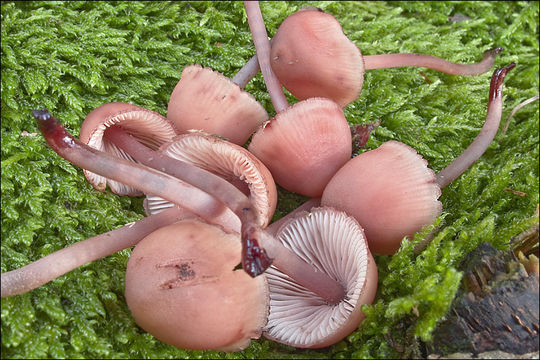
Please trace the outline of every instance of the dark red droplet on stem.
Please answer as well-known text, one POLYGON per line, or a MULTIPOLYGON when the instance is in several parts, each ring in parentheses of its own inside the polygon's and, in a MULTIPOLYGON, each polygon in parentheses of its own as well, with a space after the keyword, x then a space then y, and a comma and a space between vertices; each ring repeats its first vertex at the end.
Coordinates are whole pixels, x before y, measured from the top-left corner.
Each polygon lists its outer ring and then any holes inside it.
POLYGON ((497 98, 501 96, 502 93, 501 88, 504 80, 508 72, 517 65, 513 62, 505 67, 497 69, 493 74, 490 86, 489 100, 490 102, 497 98))
POLYGON ((261 274, 271 265, 272 261, 267 255, 265 250, 260 247, 257 240, 246 236, 243 240, 244 240, 242 252, 242 264, 243 268, 251 277, 255 277, 261 274))
POLYGON ((58 153, 57 149, 70 148, 77 146, 76 140, 72 137, 57 119, 49 113, 47 109, 43 109, 41 110, 33 110, 32 114, 38 123, 38 127, 50 147, 58 153))

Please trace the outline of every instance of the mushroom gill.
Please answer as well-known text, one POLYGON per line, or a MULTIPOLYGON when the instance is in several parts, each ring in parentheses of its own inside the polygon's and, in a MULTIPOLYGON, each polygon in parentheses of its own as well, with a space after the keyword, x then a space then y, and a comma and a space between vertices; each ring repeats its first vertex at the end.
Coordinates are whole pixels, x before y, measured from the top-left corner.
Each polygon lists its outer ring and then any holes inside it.
MULTIPOLYGON (((190 132, 189 134, 179 135, 170 142, 163 145, 160 149, 167 156, 190 163, 198 167, 213 173, 233 183, 240 181, 246 183, 249 189, 249 196, 256 209, 260 225, 264 227, 269 223, 273 215, 277 201, 277 192, 273 178, 269 170, 253 155, 242 147, 214 136, 208 135, 201 132, 190 132)), ((174 205, 156 196, 148 195, 145 206, 148 213, 152 214, 174 205)))
MULTIPOLYGON (((106 130, 113 126, 121 126, 123 130, 137 139, 142 144, 152 149, 156 149, 162 144, 172 139, 176 134, 174 126, 163 116, 155 112, 132 104, 117 102, 102 105, 90 112, 86 117, 81 126, 80 141, 91 147, 131 161, 135 161, 131 156, 107 139, 106 130)), ((84 174, 93 187, 101 191, 105 190, 107 184, 113 192, 119 195, 139 196, 143 194, 134 188, 84 169, 84 174)))
POLYGON ((362 229, 354 219, 343 212, 330 208, 313 208, 309 213, 302 213, 283 225, 277 236, 278 240, 308 263, 312 264, 317 270, 327 274, 345 287, 345 297, 337 304, 331 305, 319 296, 308 290, 271 265, 266 272, 270 295, 270 313, 263 335, 271 340, 301 348, 318 348, 331 345, 339 341, 356 329, 365 316, 360 309, 361 305, 371 303, 375 296, 377 285, 377 270, 374 259, 369 251, 362 229))

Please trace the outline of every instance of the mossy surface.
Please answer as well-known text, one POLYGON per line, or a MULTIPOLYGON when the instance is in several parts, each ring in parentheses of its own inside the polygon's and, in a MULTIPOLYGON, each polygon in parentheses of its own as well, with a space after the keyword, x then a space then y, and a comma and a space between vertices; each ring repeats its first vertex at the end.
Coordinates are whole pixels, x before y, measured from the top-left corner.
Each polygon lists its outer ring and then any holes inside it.
MULTIPOLYGON (((2 272, 18 268, 73 243, 142 218, 142 200, 96 192, 86 181, 81 170, 64 161, 46 146, 30 113, 34 109, 46 107, 77 137, 84 116, 99 105, 114 101, 131 102, 166 115, 168 99, 185 65, 198 63, 232 76, 255 53, 242 2, 1 2, 1 31, 1 230, 2 272)), ((539 120, 538 101, 521 109, 512 119, 506 136, 498 135, 481 160, 444 190, 440 199, 444 207, 436 237, 421 255, 415 255, 412 248, 430 229, 424 231, 392 257, 376 256, 379 272, 379 291, 374 305, 364 307, 367 317, 359 329, 338 344, 322 350, 299 350, 261 339, 242 352, 227 354, 209 351, 186 351, 163 344, 137 327, 126 306, 123 293, 125 267, 131 251, 125 250, 75 270, 29 293, 1 300, 2 358, 308 358, 393 357, 418 355, 418 340, 428 341, 437 323, 444 317, 457 290, 461 275, 456 268, 462 258, 484 240, 503 249, 511 238, 538 220, 539 168, 539 120)), ((538 2, 261 2, 261 7, 269 34, 273 35, 283 18, 307 4, 317 6, 337 17, 345 32, 366 55, 402 52, 424 53, 463 63, 478 62, 484 51, 501 45, 505 51, 496 59, 496 68, 515 61, 517 66, 505 79, 502 124, 517 104, 538 94, 539 79, 538 2), (460 13, 469 19, 457 22, 450 20, 460 13)), ((399 68, 367 71, 361 97, 345 109, 346 118, 353 124, 382 120, 366 145, 370 150, 393 138, 416 148, 436 172, 442 169, 464 150, 477 134, 485 118, 491 72, 475 77, 452 76, 423 68, 399 68)), ((260 73, 246 88, 274 115, 271 103, 260 73)), ((293 209, 304 198, 281 190, 276 218, 293 209)))

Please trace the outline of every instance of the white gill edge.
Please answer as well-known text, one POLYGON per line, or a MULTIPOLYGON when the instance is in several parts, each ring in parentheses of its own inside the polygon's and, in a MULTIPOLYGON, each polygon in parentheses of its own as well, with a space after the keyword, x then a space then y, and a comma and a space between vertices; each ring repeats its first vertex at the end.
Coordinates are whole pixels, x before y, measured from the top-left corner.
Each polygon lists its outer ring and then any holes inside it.
POLYGON ((270 312, 268 322, 265 328, 265 336, 290 345, 304 347, 320 342, 337 331, 345 324, 348 317, 357 306, 357 302, 365 285, 368 262, 368 248, 361 228, 355 220, 344 213, 331 208, 313 208, 309 214, 298 217, 283 227, 277 236, 282 243, 305 260, 326 273, 346 286, 346 299, 337 305, 327 305, 324 300, 296 283, 273 266, 268 269, 266 274, 270 290, 270 312))
MULTIPOLYGON (((143 144, 153 149, 157 149, 164 142, 169 141, 174 134, 174 130, 165 118, 157 113, 149 111, 143 112, 146 116, 141 119, 141 110, 128 110, 120 113, 109 118, 97 127, 90 138, 88 145, 94 148, 133 162, 137 162, 129 155, 111 143, 103 140, 103 135, 106 130, 113 125, 122 124, 122 127, 128 130, 130 134, 134 136, 143 144), (143 126, 146 130, 135 130, 135 126, 143 126), (154 124, 150 127, 148 123, 154 124)), ((120 195, 137 195, 142 193, 138 190, 84 169, 85 174, 91 183, 96 184, 103 184, 107 183, 113 192, 120 195)))
MULTIPOLYGON (((248 184, 252 200, 253 200, 259 216, 260 222, 266 221, 264 214, 268 213, 268 208, 269 200, 267 196, 268 192, 264 179, 256 164, 244 153, 227 142, 216 139, 212 139, 207 135, 195 133, 185 135, 181 136, 176 140, 169 143, 163 148, 164 153, 173 158, 180 160, 185 161, 222 177, 229 181, 233 178, 238 178, 248 184)), ((147 195, 148 207, 151 215, 167 208, 166 201, 159 197, 147 195)))

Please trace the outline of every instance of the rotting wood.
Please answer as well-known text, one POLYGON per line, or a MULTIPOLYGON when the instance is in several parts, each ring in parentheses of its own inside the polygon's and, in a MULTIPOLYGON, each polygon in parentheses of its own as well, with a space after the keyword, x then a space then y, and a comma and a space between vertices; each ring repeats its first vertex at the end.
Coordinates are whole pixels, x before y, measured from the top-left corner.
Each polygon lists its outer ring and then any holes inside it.
POLYGON ((523 265, 512 251, 499 251, 487 243, 483 243, 463 260, 460 268, 464 273, 462 284, 446 320, 434 331, 432 343, 426 344, 426 354, 438 354, 443 356, 454 353, 470 353, 476 356, 482 353, 492 351, 501 351, 514 354, 523 354, 539 351, 539 278, 537 273, 528 273, 523 265))

